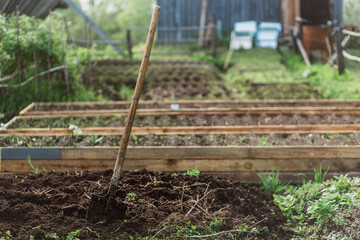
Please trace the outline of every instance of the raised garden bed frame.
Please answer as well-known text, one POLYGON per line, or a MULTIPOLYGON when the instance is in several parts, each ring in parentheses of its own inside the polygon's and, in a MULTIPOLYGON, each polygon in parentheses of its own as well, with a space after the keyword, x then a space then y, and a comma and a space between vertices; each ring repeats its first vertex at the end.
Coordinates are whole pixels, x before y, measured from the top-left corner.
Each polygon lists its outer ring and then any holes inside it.
MULTIPOLYGON (((203 172, 244 181, 258 181, 255 172, 262 171, 268 172, 274 169, 281 169, 280 177, 284 179, 297 179, 296 174, 303 173, 311 177, 314 167, 322 166, 330 169, 329 176, 333 176, 347 173, 353 176, 360 176, 360 146, 296 146, 244 147, 237 146, 219 147, 201 147, 187 146, 171 147, 129 147, 124 170, 137 170, 144 169, 161 171, 180 172, 197 167, 203 172)), ((32 147, 30 148, 1 148, 1 172, 28 172, 32 170, 26 159, 30 157, 35 167, 41 169, 61 171, 103 170, 112 168, 118 147, 46 147, 42 148, 32 147)), ((219 126, 161 127, 133 127, 133 134, 141 135, 152 134, 220 134, 271 133, 343 133, 360 132, 360 125, 350 124, 346 125, 278 125, 256 126, 219 126)), ((25 135, 42 136, 61 135, 72 135, 73 131, 65 128, 51 129, 44 128, 38 129, 5 129, 13 122, 22 117, 35 118, 49 115, 49 110, 35 115, 30 111, 37 103, 33 103, 23 110, 20 115, 11 120, 0 132, 0 136, 25 135)), ((358 105, 360 101, 314 100, 286 100, 212 101, 200 100, 198 101, 162 101, 168 103, 225 103, 280 103, 302 103, 310 105, 313 103, 336 104, 340 106, 358 105)), ((117 135, 122 133, 122 128, 82 128, 83 135, 117 135)), ((296 112, 302 110, 309 111, 327 111, 331 108, 335 111, 360 111, 360 108, 352 107, 306 107, 301 109, 297 107, 292 107, 285 110, 296 112)), ((143 109, 138 112, 159 113, 163 114, 170 110, 163 109, 143 109)), ((87 102, 88 103, 55 103, 61 105, 67 105, 74 104, 83 105, 96 104, 87 102)), ((262 114, 263 108, 250 108, 256 114, 262 114)), ((222 109, 219 114, 227 114, 234 109, 222 109)), ((183 114, 187 111, 200 113, 198 108, 176 113, 183 114)), ((284 108, 273 109, 268 108, 264 110, 283 112, 284 108)), ((129 104, 129 102, 111 102, 108 104, 129 104)), ((147 101, 142 104, 152 104, 160 101, 147 101)), ((220 111, 215 109, 204 109, 201 111, 220 111)), ((79 112, 88 110, 72 110, 79 112)), ((43 104, 55 104, 53 103, 39 103, 43 104)))

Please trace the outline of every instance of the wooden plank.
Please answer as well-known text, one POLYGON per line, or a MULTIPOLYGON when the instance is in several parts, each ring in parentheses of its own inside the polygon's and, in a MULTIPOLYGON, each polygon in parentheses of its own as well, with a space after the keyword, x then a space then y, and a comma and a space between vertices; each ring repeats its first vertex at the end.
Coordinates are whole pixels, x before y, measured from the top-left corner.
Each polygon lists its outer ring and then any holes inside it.
MULTIPOLYGON (((124 166, 124 170, 131 171, 145 169, 152 171, 181 172, 197 167, 200 171, 211 172, 221 172, 234 171, 238 172, 257 171, 271 171, 272 168, 284 171, 296 171, 296 172, 311 171, 321 163, 324 169, 328 168, 332 171, 339 171, 343 172, 350 171, 360 171, 360 159, 281 159, 277 160, 271 159, 203 159, 187 159, 183 160, 179 159, 134 159, 128 158, 124 166)), ((82 170, 97 171, 111 169, 114 163, 115 159, 87 159, 79 160, 73 159, 65 160, 61 159, 49 160, 38 160, 32 159, 32 164, 40 170, 44 168, 49 171, 51 170, 58 171, 74 171, 75 167, 78 171, 82 170)), ((2 171, 9 172, 30 172, 32 170, 27 160, 13 160, 2 160, 2 171)))
POLYGON ((35 104, 33 101, 32 103, 25 108, 21 111, 20 112, 19 114, 21 115, 24 114, 30 110, 34 108, 35 104))
POLYGON ((5 129, 8 128, 10 125, 18 119, 18 116, 13 117, 10 121, 9 121, 1 128, 5 129))
MULTIPOLYGON (((178 115, 195 115, 202 114, 206 115, 213 114, 219 115, 238 114, 254 114, 252 115, 271 114, 275 115, 284 114, 304 114, 308 115, 321 114, 343 114, 360 115, 360 107, 256 107, 234 108, 221 108, 212 107, 208 108, 183 108, 178 110, 160 109, 137 109, 137 115, 146 116, 178 115)), ((41 118, 70 116, 74 117, 85 116, 126 116, 128 113, 128 109, 110 109, 108 110, 76 110, 54 111, 33 111, 22 116, 19 118, 41 118)))
MULTIPOLYGON (((129 147, 127 153, 127 158, 136 160, 147 159, 151 160, 164 159, 183 160, 224 159, 316 159, 360 159, 360 146, 270 146, 266 147, 252 146, 206 146, 202 147, 196 146, 178 146, 180 147, 168 146, 157 147, 151 146, 146 146, 142 147, 129 147)), ((117 147, 47 147, 13 148, 2 148, 1 157, 3 160, 10 159, 26 159, 28 155, 33 159, 73 160, 87 160, 96 159, 111 160, 116 158, 117 147)))
MULTIPOLYGON (((249 103, 253 104, 254 103, 270 103, 268 104, 277 103, 299 103, 308 104, 312 103, 339 104, 360 104, 360 100, 347 100, 325 99, 268 99, 264 100, 260 99, 255 99, 249 100, 245 99, 243 100, 157 100, 143 101, 139 101, 139 104, 150 104, 148 105, 155 104, 182 104, 180 103, 187 104, 205 104, 222 103, 226 104, 249 103)), ((47 106, 51 105, 64 106, 91 106, 99 104, 102 105, 128 105, 131 103, 128 101, 101 101, 97 102, 95 101, 89 102, 36 102, 34 106, 47 106)))
MULTIPOLYGON (((253 134, 282 133, 349 133, 360 132, 360 124, 331 124, 327 125, 265 125, 231 126, 191 126, 169 127, 134 127, 131 134, 138 135, 145 135, 149 134, 160 135, 176 135, 199 134, 197 135, 206 134, 253 134)), ((24 128, 22 129, 0 129, 0 136, 61 136, 72 135, 73 131, 66 128, 24 128)), ((82 135, 121 135, 124 128, 106 127, 101 128, 81 128, 82 132, 82 135)))

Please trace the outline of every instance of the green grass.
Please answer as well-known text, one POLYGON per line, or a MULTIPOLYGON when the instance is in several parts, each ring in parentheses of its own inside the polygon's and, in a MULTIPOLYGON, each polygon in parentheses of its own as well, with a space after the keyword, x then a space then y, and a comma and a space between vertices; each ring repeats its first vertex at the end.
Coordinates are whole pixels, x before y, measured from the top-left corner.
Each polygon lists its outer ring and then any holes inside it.
POLYGON ((277 193, 285 191, 288 186, 288 184, 282 183, 280 179, 279 178, 279 170, 277 170, 277 171, 273 168, 271 173, 261 173, 263 172, 257 173, 257 174, 260 179, 262 186, 263 189, 265 190, 269 190, 275 193, 277 193))

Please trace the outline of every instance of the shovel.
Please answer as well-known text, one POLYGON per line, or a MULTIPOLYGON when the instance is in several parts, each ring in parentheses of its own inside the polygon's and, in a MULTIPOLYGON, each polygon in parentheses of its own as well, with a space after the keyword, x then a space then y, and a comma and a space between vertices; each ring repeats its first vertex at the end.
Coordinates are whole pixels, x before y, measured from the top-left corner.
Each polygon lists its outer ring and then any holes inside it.
POLYGON ((125 127, 120 146, 109 187, 106 195, 102 196, 94 195, 92 196, 89 208, 87 209, 86 218, 86 223, 88 224, 95 223, 100 221, 107 222, 114 218, 120 218, 124 216, 127 208, 125 204, 115 201, 116 190, 118 185, 124 162, 127 148, 131 133, 133 123, 142 89, 151 51, 160 11, 160 7, 156 6, 153 13, 146 42, 146 46, 142 60, 136 84, 125 127))

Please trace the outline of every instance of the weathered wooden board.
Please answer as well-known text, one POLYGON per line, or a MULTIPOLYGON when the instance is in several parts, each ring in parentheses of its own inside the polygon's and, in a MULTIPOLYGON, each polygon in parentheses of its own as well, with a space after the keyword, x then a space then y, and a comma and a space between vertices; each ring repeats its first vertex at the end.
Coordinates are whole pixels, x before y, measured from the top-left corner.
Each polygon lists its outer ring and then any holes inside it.
MULTIPOLYGON (((183 108, 178 110, 160 109, 138 109, 136 114, 143 116, 182 115, 197 115, 201 114, 208 115, 212 114, 219 115, 242 114, 250 114, 254 115, 269 114, 273 115, 288 114, 303 114, 307 115, 322 114, 341 114, 360 115, 360 107, 346 107, 342 106, 340 107, 252 107, 230 108, 218 108, 214 107, 206 108, 183 108)), ((127 116, 128 110, 126 109, 110 109, 106 110, 68 110, 46 111, 35 111, 23 113, 19 118, 40 118, 59 117, 70 116, 74 117, 87 116, 127 116)))
MULTIPOLYGON (((298 159, 360 159, 360 146, 269 146, 265 147, 255 146, 206 146, 202 147, 196 146, 164 146, 160 147, 148 146, 142 147, 129 147, 127 151, 127 159, 191 159, 281 159, 287 159, 291 158, 298 159)), ((9 147, 7 148, 1 148, 1 160, 14 159, 26 159, 28 155, 33 159, 45 159, 74 160, 95 159, 112 160, 116 158, 118 147, 38 147, 24 148, 20 147, 16 148, 9 147)))
MULTIPOLYGON (((258 125, 236 126, 193 126, 171 127, 133 127, 132 134, 139 135, 155 134, 156 135, 175 135, 198 134, 250 134, 287 133, 352 133, 360 131, 360 124, 329 124, 331 125, 322 124, 320 125, 258 125)), ((3 136, 61 136, 72 135, 73 131, 66 128, 25 128, 21 129, 0 129, 0 137, 3 136)), ((81 128, 82 132, 82 135, 121 135, 124 128, 104 127, 102 128, 81 128)))
MULTIPOLYGON (((133 147, 128 149, 127 156, 127 160, 124 166, 126 170, 146 169, 156 171, 168 171, 172 172, 183 171, 197 167, 200 171, 211 172, 228 172, 269 171, 273 168, 283 171, 292 171, 296 172, 311 171, 321 163, 324 168, 328 168, 332 171, 342 172, 351 171, 360 171, 360 147, 335 147, 309 146, 305 147, 301 146, 284 146, 280 147, 133 147)), ((1 149, 1 171, 10 172, 27 172, 32 170, 26 159, 30 157, 33 164, 36 168, 43 169, 61 171, 84 170, 104 170, 112 168, 116 157, 117 147, 83 147, 79 148, 5 148, 1 149)))
MULTIPOLYGON (((160 100, 140 101, 139 104, 151 104, 149 105, 156 104, 211 104, 215 103, 226 104, 254 104, 258 103, 267 104, 285 103, 292 104, 303 104, 309 106, 315 103, 319 103, 331 105, 332 104, 336 104, 348 106, 360 104, 360 100, 347 100, 325 99, 269 99, 265 100, 259 99, 250 99, 252 100, 245 99, 243 100, 160 100)), ((30 110, 36 106, 50 106, 54 105, 61 106, 84 106, 105 105, 128 105, 131 103, 128 101, 99 101, 97 102, 93 101, 87 102, 36 102, 31 104, 23 110, 25 114, 25 109, 30 110)))
MULTIPOLYGON (((310 171, 322 164, 323 168, 328 168, 333 171, 360 171, 360 159, 282 159, 278 160, 270 159, 212 159, 205 160, 189 159, 184 160, 172 159, 127 159, 124 165, 124 170, 134 171, 135 170, 145 169, 153 171, 159 171, 180 172, 197 167, 200 171, 215 172, 238 171, 236 172, 257 171, 270 171, 272 167, 284 171, 295 171, 297 172, 310 171)), ((97 171, 102 170, 112 169, 116 159, 109 160, 99 159, 70 160, 54 159, 49 160, 43 159, 41 160, 31 160, 33 165, 41 170, 42 169, 60 171, 73 171, 74 169, 81 170, 97 171)), ((31 172, 32 170, 27 160, 13 160, 2 160, 1 171, 10 172, 31 172)))

